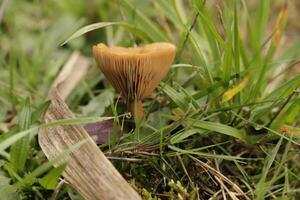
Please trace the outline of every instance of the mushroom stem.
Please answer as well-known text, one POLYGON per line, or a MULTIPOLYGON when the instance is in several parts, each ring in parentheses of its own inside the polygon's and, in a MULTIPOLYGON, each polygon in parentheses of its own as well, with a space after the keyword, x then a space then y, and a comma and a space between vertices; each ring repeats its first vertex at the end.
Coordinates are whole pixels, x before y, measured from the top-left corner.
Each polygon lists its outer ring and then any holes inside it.
MULTIPOLYGON (((137 100, 136 103, 136 112, 138 116, 138 119, 141 120, 143 116, 143 109, 142 102, 141 100, 137 100)), ((134 119, 135 113, 135 100, 129 100, 128 105, 128 110, 130 111, 132 118, 133 119, 134 119)))

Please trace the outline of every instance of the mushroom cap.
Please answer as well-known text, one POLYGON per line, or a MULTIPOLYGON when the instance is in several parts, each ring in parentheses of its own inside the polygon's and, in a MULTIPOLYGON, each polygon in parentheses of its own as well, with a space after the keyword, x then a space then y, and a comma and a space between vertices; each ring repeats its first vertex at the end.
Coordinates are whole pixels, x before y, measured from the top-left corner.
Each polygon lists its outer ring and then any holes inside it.
POLYGON ((122 47, 108 47, 104 44, 101 43, 93 47, 93 54, 100 69, 111 84, 121 95, 128 99, 142 99, 151 95, 152 92, 159 83, 167 74, 174 59, 176 48, 173 44, 167 43, 154 43, 139 47, 124 48, 122 47))

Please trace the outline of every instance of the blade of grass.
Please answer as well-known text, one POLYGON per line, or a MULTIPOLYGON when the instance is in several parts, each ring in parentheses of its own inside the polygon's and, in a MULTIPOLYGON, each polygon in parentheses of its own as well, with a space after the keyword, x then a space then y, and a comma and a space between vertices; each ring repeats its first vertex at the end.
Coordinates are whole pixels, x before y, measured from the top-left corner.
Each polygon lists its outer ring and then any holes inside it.
MULTIPOLYGON (((23 172, 30 148, 30 142, 31 138, 30 134, 27 134, 14 144, 12 146, 10 152, 10 161, 17 172, 23 172)), ((27 98, 24 103, 23 107, 18 117, 19 121, 19 130, 23 131, 29 129, 29 128, 31 124, 31 118, 32 112, 31 103, 29 98, 27 98)))
POLYGON ((29 135, 30 134, 36 135, 37 133, 38 127, 36 126, 34 127, 33 127, 29 129, 25 130, 13 135, 14 136, 9 137, 5 139, 0 142, 0 152, 5 150, 5 149, 9 147, 16 142, 22 138, 29 135))
POLYGON ((253 89, 252 94, 252 95, 255 99, 262 91, 263 86, 265 86, 266 78, 266 73, 269 71, 267 67, 269 62, 271 61, 274 54, 275 53, 280 41, 281 35, 282 32, 285 27, 287 16, 287 5, 285 4, 282 8, 277 19, 275 27, 274 34, 272 38, 272 42, 263 61, 260 69, 259 69, 257 82, 256 83, 253 89))
POLYGON ((64 150, 58 155, 54 158, 35 169, 34 171, 26 175, 22 180, 15 184, 17 187, 20 186, 29 184, 33 184, 31 183, 36 180, 34 179, 47 171, 52 167, 56 165, 61 164, 65 165, 66 160, 65 158, 73 152, 80 148, 81 146, 87 142, 87 138, 86 140, 83 140, 71 146, 67 149, 64 150))
POLYGON ((268 19, 269 17, 270 5, 270 1, 268 0, 264 0, 259 2, 260 5, 258 7, 256 19, 257 27, 256 32, 258 40, 259 43, 261 44, 264 38, 264 31, 266 30, 267 26, 268 19))
POLYGON ((192 31, 189 35, 189 41, 190 41, 195 52, 195 56, 197 60, 200 64, 200 66, 203 66, 206 77, 206 78, 210 84, 213 84, 213 77, 211 71, 211 69, 209 69, 205 60, 201 49, 198 42, 195 37, 192 31))
POLYGON ((53 190, 57 186, 59 178, 64 170, 66 166, 66 164, 62 164, 64 165, 61 165, 56 168, 51 169, 43 178, 39 179, 39 183, 45 188, 49 190, 53 190))
POLYGON ((142 30, 137 28, 134 26, 133 25, 122 22, 98 22, 100 23, 96 23, 85 26, 81 28, 74 33, 61 44, 61 46, 62 46, 72 40, 79 37, 88 32, 109 26, 113 25, 117 25, 122 27, 126 29, 137 36, 146 41, 151 41, 151 40, 148 34, 142 30))
POLYGON ((198 128, 199 128, 215 132, 230 136, 237 138, 245 142, 251 142, 251 138, 245 134, 246 133, 242 130, 237 129, 233 127, 229 126, 216 122, 203 121, 194 119, 189 119, 185 121, 187 122, 186 123, 193 127, 198 128))
MULTIPOLYGON (((235 74, 240 74, 240 37, 239 32, 240 34, 239 27, 238 10, 238 5, 237 1, 234 1, 234 11, 233 24, 234 28, 233 37, 233 50, 234 58, 235 74)), ((241 103, 239 98, 239 101, 237 102, 241 103)))
POLYGON ((282 98, 286 97, 296 89, 296 88, 300 86, 300 75, 296 75, 296 76, 289 80, 288 80, 279 87, 277 88, 273 91, 264 97, 263 100, 273 100, 279 98, 279 97, 282 98))
POLYGON ((168 41, 168 39, 161 29, 157 27, 155 23, 154 23, 141 11, 133 5, 130 1, 126 0, 118 0, 120 1, 116 1, 122 6, 122 8, 130 14, 134 13, 135 17, 134 19, 138 26, 142 28, 142 30, 143 30, 149 34, 150 38, 152 38, 154 42, 155 41, 168 41))
POLYGON ((189 98, 188 100, 186 96, 183 92, 178 92, 170 86, 166 84, 161 84, 161 87, 162 91, 166 93, 175 103, 178 107, 184 111, 184 112, 188 110, 190 106, 189 106, 191 102, 189 98))
POLYGON ((183 28, 183 22, 179 16, 177 14, 174 8, 174 6, 173 8, 168 0, 156 0, 158 1, 154 1, 159 5, 159 8, 163 11, 165 15, 175 26, 179 28, 183 28))
POLYGON ((223 48, 225 47, 225 44, 222 38, 218 32, 215 26, 213 21, 209 15, 209 11, 208 11, 206 6, 200 6, 202 7, 196 6, 196 10, 199 14, 200 18, 201 18, 203 23, 204 23, 204 26, 208 28, 211 32, 216 40, 217 40, 219 45, 223 48))
POLYGON ((173 138, 170 139, 170 143, 173 144, 180 143, 182 142, 187 138, 193 135, 198 134, 204 133, 206 131, 201 131, 201 129, 187 129, 189 130, 185 130, 171 137, 173 138))
POLYGON ((264 200, 266 195, 270 189, 271 186, 269 182, 267 182, 267 176, 274 161, 278 151, 281 145, 283 138, 280 138, 276 145, 273 149, 270 154, 270 156, 267 156, 265 162, 266 160, 266 163, 262 171, 261 177, 259 181, 256 185, 256 191, 255 189, 256 199, 259 200, 264 200))
POLYGON ((214 154, 209 153, 201 152, 198 150, 194 151, 193 149, 185 150, 187 149, 181 149, 177 147, 172 145, 168 145, 169 148, 177 152, 181 155, 187 154, 190 155, 196 155, 207 158, 214 158, 228 160, 234 161, 232 160, 240 161, 246 159, 244 158, 243 158, 235 156, 222 155, 214 154))

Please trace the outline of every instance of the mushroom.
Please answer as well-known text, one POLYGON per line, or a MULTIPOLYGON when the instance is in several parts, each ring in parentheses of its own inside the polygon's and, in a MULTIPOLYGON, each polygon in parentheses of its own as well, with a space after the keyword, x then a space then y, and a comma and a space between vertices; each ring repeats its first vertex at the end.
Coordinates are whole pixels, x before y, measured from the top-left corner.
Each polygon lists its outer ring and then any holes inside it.
POLYGON ((142 99, 150 96, 159 83, 167 74, 174 59, 176 48, 173 44, 167 43, 154 43, 139 47, 132 47, 128 48, 118 47, 108 47, 104 44, 101 43, 93 47, 93 53, 98 66, 105 76, 115 89, 119 93, 126 99, 131 116, 134 116, 135 106, 136 104, 137 108, 136 112, 139 119, 142 119, 143 114, 142 99))

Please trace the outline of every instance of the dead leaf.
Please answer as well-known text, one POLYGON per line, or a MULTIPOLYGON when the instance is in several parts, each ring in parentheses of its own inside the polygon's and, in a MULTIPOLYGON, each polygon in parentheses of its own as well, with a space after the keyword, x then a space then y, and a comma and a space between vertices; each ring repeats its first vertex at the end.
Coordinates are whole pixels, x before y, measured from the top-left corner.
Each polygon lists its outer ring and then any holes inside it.
POLYGON ((236 95, 243 90, 246 86, 249 80, 249 77, 245 77, 243 80, 243 81, 233 88, 226 91, 223 95, 223 102, 226 102, 230 100, 236 95))
MULTIPOLYGON (((39 143, 43 151, 49 160, 53 159, 67 149, 83 140, 88 140, 80 148, 76 150, 66 158, 68 164, 63 174, 66 180, 87 200, 124 200, 128 199, 133 200, 141 200, 141 197, 130 186, 100 150, 98 147, 81 125, 66 125, 64 126, 53 126, 41 129, 39 135, 39 143)), ((49 94, 49 98, 51 101, 51 105, 43 118, 46 123, 57 120, 75 117, 59 95, 57 90, 53 89, 49 94)))
POLYGON ((72 54, 68 60, 65 64, 57 77, 53 83, 51 87, 53 90, 53 88, 57 88, 59 90, 60 96, 64 101, 67 97, 75 87, 81 80, 85 75, 88 69, 90 63, 88 59, 81 55, 79 52, 76 51, 72 53, 72 54))

